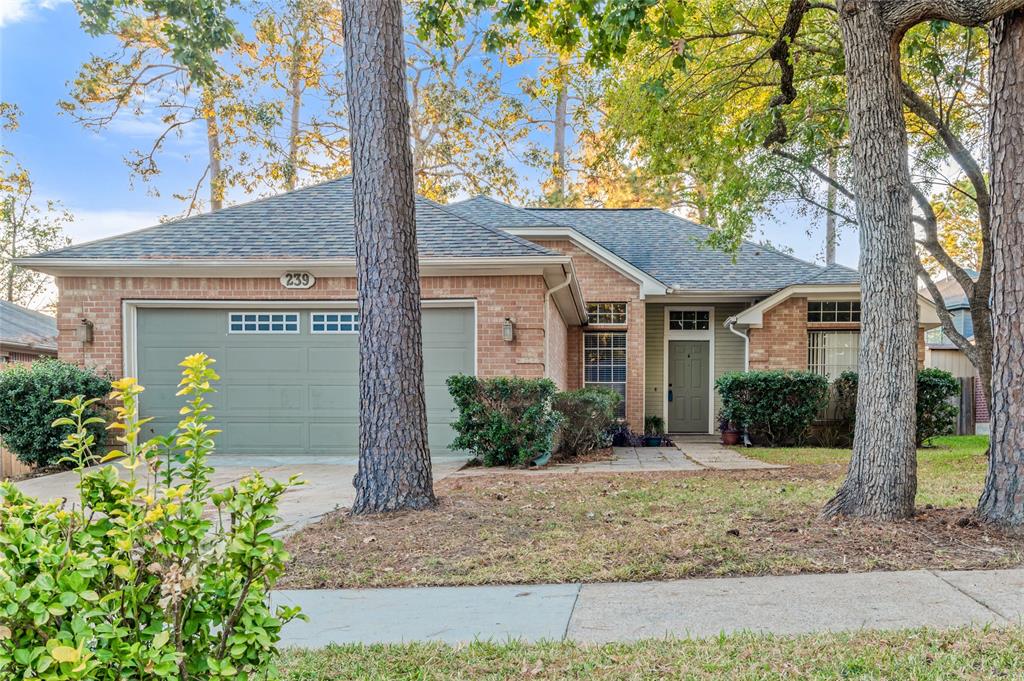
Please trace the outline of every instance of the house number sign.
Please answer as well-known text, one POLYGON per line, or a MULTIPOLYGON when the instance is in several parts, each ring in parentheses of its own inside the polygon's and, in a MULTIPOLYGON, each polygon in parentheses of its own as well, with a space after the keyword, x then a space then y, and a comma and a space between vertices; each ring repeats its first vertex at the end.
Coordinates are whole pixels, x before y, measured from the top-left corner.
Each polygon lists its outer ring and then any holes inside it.
POLYGON ((308 289, 314 286, 316 279, 310 272, 287 272, 281 276, 280 281, 284 288, 293 289, 308 289))

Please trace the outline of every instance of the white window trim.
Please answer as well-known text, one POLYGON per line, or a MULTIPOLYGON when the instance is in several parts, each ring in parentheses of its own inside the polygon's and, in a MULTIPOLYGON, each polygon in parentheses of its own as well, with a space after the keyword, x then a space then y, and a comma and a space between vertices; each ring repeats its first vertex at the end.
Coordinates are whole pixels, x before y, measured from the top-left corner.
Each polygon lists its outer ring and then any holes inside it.
MULTIPOLYGON (((354 315, 357 319, 359 315, 358 310, 346 309, 344 310, 316 310, 309 313, 309 327, 311 335, 359 335, 359 329, 347 331, 330 331, 326 330, 320 331, 314 330, 314 316, 318 314, 343 314, 354 315)), ((360 320, 354 319, 350 322, 359 326, 360 320)), ((320 322, 325 324, 332 322, 320 322)))
POLYGON ((624 305, 625 322, 589 322, 589 309, 587 310, 588 324, 597 327, 607 327, 615 329, 623 329, 628 326, 629 318, 629 305, 628 301, 601 301, 597 302, 588 302, 586 306, 593 305, 607 304, 624 305))
MULTIPOLYGON (((293 335, 301 333, 301 313, 296 313, 279 310, 257 310, 247 311, 229 310, 227 314, 227 326, 228 334, 233 335, 293 335), (281 314, 283 315, 294 314, 296 327, 294 331, 282 330, 278 331, 270 330, 240 331, 232 330, 232 316, 238 314, 253 314, 257 315, 262 314, 281 314)), ((246 322, 243 319, 243 326, 246 322)), ((286 321, 280 323, 290 323, 286 321)))
POLYGON ((669 342, 674 341, 692 340, 709 342, 708 411, 708 434, 715 433, 714 385, 715 369, 715 308, 711 306, 665 306, 664 310, 663 373, 663 408, 666 430, 670 430, 669 421, 668 387, 669 383, 669 342), (669 323, 670 311, 707 311, 709 315, 709 328, 705 330, 671 330, 669 323))
MULTIPOLYGON (((623 412, 628 418, 628 403, 629 369, 630 365, 629 346, 629 338, 628 331, 624 328, 612 328, 610 329, 604 329, 584 330, 581 335, 581 352, 580 361, 581 381, 580 386, 584 388, 587 387, 586 374, 586 336, 592 334, 611 333, 624 335, 626 338, 626 380, 621 383, 625 386, 624 392, 628 395, 623 395, 623 412)), ((594 382, 597 383, 619 383, 617 382, 594 382)))

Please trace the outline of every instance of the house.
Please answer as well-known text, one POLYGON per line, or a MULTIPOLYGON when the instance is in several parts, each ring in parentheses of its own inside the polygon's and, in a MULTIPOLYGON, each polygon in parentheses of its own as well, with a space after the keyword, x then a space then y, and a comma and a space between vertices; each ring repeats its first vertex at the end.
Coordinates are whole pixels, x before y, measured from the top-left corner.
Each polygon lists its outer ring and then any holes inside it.
MULTIPOLYGON (((550 378, 565 389, 594 385, 610 386, 625 397, 621 414, 637 429, 648 415, 665 416, 671 432, 707 433, 716 429, 714 379, 722 373, 750 368, 792 368, 834 373, 855 365, 860 311, 858 273, 840 266, 823 268, 764 246, 745 242, 734 256, 702 247, 708 229, 659 210, 522 209, 480 197, 445 207, 418 197, 416 208, 422 291, 426 392, 431 449, 443 454, 452 440, 446 378, 456 372, 550 378)), ((19 264, 56 276, 59 293, 59 353, 65 359, 135 376, 147 387, 141 405, 158 433, 177 421, 177 362, 188 353, 203 351, 216 358, 222 380, 214 400, 221 429, 220 452, 252 454, 312 455, 356 452, 359 313, 356 306, 351 180, 345 178, 130 233, 22 259, 19 264)), ((937 323, 933 309, 922 302, 922 327, 937 323)))
POLYGON ((55 357, 57 353, 57 325, 54 317, 5 301, 0 301, 0 365, 19 362, 30 362, 40 357, 55 357))
MULTIPOLYGON (((978 372, 966 355, 951 341, 940 326, 928 330, 925 335, 926 349, 926 367, 942 369, 949 372, 959 379, 974 379, 974 432, 978 434, 988 434, 990 416, 978 372)), ((946 308, 950 312, 955 328, 970 342, 974 342, 974 329, 969 303, 963 288, 952 276, 947 276, 935 282, 946 308)), ((969 276, 976 280, 979 273, 967 269, 969 276)), ((923 295, 930 297, 926 291, 922 291, 923 295)))

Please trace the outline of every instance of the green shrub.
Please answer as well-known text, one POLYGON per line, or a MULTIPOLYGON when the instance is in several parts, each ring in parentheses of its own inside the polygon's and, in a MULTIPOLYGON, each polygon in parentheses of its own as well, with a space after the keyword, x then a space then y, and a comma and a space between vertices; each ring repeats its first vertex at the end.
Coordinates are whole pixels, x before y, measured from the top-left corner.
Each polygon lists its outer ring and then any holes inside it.
MULTIPOLYGON (((915 439, 918 448, 936 437, 955 433, 959 407, 950 400, 961 392, 959 382, 951 373, 939 369, 927 368, 918 372, 917 381, 916 414, 917 425, 915 439)), ((837 383, 843 380, 845 399, 833 406, 837 417, 843 424, 847 424, 849 436, 851 442, 855 423, 856 407, 856 391, 859 375, 855 372, 844 372, 837 383), (853 394, 853 399, 848 398, 849 394, 853 394)))
POLYGON ((828 379, 808 371, 752 371, 725 374, 717 379, 715 384, 722 401, 721 418, 745 430, 754 442, 769 446, 784 446, 798 444, 804 440, 809 427, 826 402, 828 390, 828 379))
POLYGON ((585 388, 580 390, 561 392, 554 397, 553 408, 561 417, 559 429, 559 452, 566 456, 579 456, 609 446, 611 442, 609 432, 616 421, 616 412, 622 397, 616 391, 605 388, 585 388))
MULTIPOLYGON (((0 433, 5 445, 25 464, 37 466, 55 465, 62 458, 61 443, 72 431, 70 426, 51 427, 53 421, 66 414, 66 408, 55 401, 81 395, 88 399, 106 397, 111 391, 111 381, 90 370, 54 359, 44 359, 29 365, 19 365, 0 371, 0 433)), ((104 426, 99 423, 91 423, 88 428, 100 442, 104 426)), ((99 416, 101 411, 98 401, 89 407, 88 416, 99 416)))
POLYGON ((552 451, 553 438, 561 417, 552 409, 552 402, 557 389, 554 383, 548 379, 529 379, 513 377, 501 377, 486 379, 465 375, 455 375, 448 378, 447 384, 458 412, 458 419, 451 425, 458 435, 452 444, 453 448, 471 451, 485 466, 525 466, 531 461, 552 451))
MULTIPOLYGON (((235 681, 275 676, 274 663, 282 624, 299 615, 295 608, 271 608, 266 600, 287 559, 282 542, 271 534, 281 495, 295 482, 270 482, 256 473, 225 489, 214 493, 207 457, 214 447, 209 407, 204 398, 216 376, 206 355, 194 355, 185 360, 180 394, 187 400, 176 432, 141 443, 137 401, 142 388, 132 378, 114 382, 118 421, 111 425, 123 450, 109 453, 104 459, 120 458, 126 480, 112 466, 86 471, 79 465, 79 500, 41 504, 6 482, 0 488, 0 678, 101 681, 229 679, 235 681)), ((55 424, 72 431, 61 445, 78 464, 88 461, 97 441, 89 428, 100 420, 87 414, 95 401, 78 396, 61 402, 71 412, 55 424)))

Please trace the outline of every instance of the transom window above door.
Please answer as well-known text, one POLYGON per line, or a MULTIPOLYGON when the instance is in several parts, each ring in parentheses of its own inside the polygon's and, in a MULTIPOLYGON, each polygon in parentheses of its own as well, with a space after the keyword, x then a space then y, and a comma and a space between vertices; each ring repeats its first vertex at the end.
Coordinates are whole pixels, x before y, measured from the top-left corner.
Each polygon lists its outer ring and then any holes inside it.
POLYGON ((843 322, 861 322, 861 309, 859 301, 809 301, 807 321, 812 322, 838 323, 843 322))
POLYGON ((299 313, 272 312, 230 312, 229 317, 229 333, 299 333, 299 313))
POLYGON ((710 326, 710 313, 706 310, 669 310, 669 329, 674 331, 695 330, 709 330, 710 326))
POLYGON ((588 323, 598 325, 625 325, 627 320, 627 305, 624 303, 587 303, 588 323))

